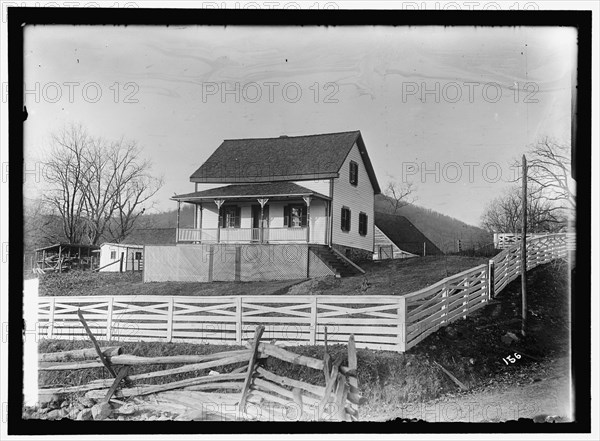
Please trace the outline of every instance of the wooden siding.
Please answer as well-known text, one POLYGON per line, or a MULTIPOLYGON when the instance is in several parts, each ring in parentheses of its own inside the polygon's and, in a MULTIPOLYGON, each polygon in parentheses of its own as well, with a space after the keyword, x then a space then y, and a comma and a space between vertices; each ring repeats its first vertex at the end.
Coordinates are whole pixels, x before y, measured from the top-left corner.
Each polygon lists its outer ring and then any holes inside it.
POLYGON ((388 258, 403 258, 416 256, 416 255, 405 251, 401 249, 392 241, 376 226, 374 228, 374 254, 373 258, 377 260, 388 258), (380 247, 386 248, 382 256, 379 255, 380 247))
POLYGON ((321 194, 325 196, 330 196, 330 179, 325 179, 323 180, 315 180, 295 181, 292 182, 296 184, 321 194))
POLYGON ((115 263, 109 266, 109 264, 121 258, 121 254, 124 252, 123 271, 131 271, 133 267, 134 271, 142 270, 143 266, 143 253, 144 249, 143 246, 134 247, 133 245, 105 244, 101 245, 100 261, 99 268, 103 268, 99 271, 106 272, 120 272, 120 263, 115 263), (142 260, 135 260, 135 252, 142 252, 142 260), (115 251, 116 255, 114 259, 111 256, 111 251, 115 251))
POLYGON ((373 253, 374 237, 374 191, 358 148, 355 143, 341 168, 339 178, 333 179, 333 207, 332 211, 333 219, 333 231, 332 240, 335 244, 367 250, 373 253), (347 232, 341 230, 341 211, 342 205, 351 209, 351 230, 347 232), (349 181, 349 167, 350 161, 358 162, 358 186, 352 186, 349 181), (368 214, 367 236, 361 236, 358 231, 360 211, 368 214))

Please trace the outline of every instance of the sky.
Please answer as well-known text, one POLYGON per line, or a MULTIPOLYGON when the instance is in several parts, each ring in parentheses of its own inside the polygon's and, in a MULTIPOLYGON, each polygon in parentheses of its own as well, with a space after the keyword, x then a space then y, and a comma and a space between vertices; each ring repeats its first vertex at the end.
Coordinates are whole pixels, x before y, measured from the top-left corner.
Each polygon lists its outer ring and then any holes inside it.
POLYGON ((25 124, 25 197, 37 197, 45 186, 39 161, 50 144, 50 135, 71 123, 81 123, 93 135, 115 140, 123 137, 137 142, 143 149, 143 155, 153 162, 153 172, 166 182, 154 199, 153 212, 177 208, 170 196, 194 190, 189 177, 225 139, 288 136, 360 130, 382 190, 390 180, 414 183, 418 204, 477 226, 486 204, 504 191, 518 171, 512 165, 539 137, 550 136, 561 142, 570 142, 571 118, 571 77, 576 57, 576 32, 572 28, 480 27, 309 27, 127 26, 28 26, 25 31, 25 102, 29 116, 25 124))

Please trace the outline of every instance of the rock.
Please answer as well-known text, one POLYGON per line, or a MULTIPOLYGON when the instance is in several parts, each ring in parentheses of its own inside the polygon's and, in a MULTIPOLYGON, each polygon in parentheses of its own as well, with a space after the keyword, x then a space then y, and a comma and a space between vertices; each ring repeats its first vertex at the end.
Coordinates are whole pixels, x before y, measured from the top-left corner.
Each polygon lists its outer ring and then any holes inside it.
POLYGON ((126 420, 125 419, 125 416, 121 415, 117 417, 117 420, 122 421, 126 420))
POLYGON ((101 403, 95 405, 91 408, 93 420, 101 420, 106 418, 111 415, 112 411, 112 407, 109 403, 105 402, 101 402, 101 403))
POLYGON ((69 402, 65 400, 66 401, 62 401, 62 403, 60 405, 61 408, 65 408, 69 406, 69 402))
POLYGON ((507 332, 506 334, 501 337, 502 342, 507 345, 509 345, 513 343, 513 342, 517 342, 520 340, 518 336, 511 332, 507 332))
POLYGON ((215 376, 220 375, 220 373, 216 371, 212 370, 210 371, 209 371, 208 375, 211 376, 215 376))
POLYGON ((457 337, 458 333, 456 329, 454 327, 450 326, 446 326, 444 329, 447 336, 453 339, 457 337))
POLYGON ((92 410, 88 408, 85 409, 79 412, 76 419, 80 421, 84 421, 91 420, 93 419, 92 412, 92 410))
POLYGON ((475 364, 475 360, 474 358, 470 358, 469 361, 470 364, 473 365, 475 364))
POLYGON ((67 418, 74 420, 78 418, 77 417, 80 411, 76 408, 74 408, 67 414, 67 418))
POLYGON ((92 399, 87 397, 80 397, 79 399, 78 397, 78 402, 83 406, 87 408, 90 408, 94 406, 95 404, 95 400, 92 399))
POLYGON ((126 403, 118 409, 118 413, 124 415, 128 415, 132 414, 136 411, 136 407, 135 404, 131 403, 126 403))
POLYGON ((63 418, 64 415, 62 409, 56 409, 49 411, 47 414, 47 418, 51 420, 57 420, 63 418))

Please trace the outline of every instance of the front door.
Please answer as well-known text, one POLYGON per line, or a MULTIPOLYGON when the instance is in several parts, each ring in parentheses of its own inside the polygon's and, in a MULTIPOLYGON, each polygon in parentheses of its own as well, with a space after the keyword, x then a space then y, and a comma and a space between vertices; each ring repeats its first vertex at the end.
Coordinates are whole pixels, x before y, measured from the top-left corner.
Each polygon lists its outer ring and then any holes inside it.
MULTIPOLYGON (((261 227, 260 223, 261 215, 261 209, 260 205, 252 205, 252 242, 260 242, 260 231, 261 227)), ((265 204, 263 211, 263 221, 264 235, 263 240, 265 243, 268 239, 269 217, 269 206, 265 204)))

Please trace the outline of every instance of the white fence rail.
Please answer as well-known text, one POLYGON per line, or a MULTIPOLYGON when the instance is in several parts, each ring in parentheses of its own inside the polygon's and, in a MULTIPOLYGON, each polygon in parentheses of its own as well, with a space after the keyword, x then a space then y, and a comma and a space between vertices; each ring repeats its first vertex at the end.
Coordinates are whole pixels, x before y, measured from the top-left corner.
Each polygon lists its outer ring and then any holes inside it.
POLYGON ((398 350, 404 324, 398 320, 398 311, 402 298, 394 296, 331 296, 325 297, 309 296, 213 296, 209 297, 167 296, 65 297, 39 297, 39 335, 47 338, 68 339, 88 338, 77 316, 77 309, 81 308, 83 314, 95 335, 100 339, 120 341, 152 341, 185 342, 240 345, 245 341, 252 338, 257 324, 265 324, 264 338, 282 341, 288 345, 317 344, 324 342, 324 326, 328 327, 328 343, 346 342, 350 334, 354 334, 357 346, 385 350, 398 350))
MULTIPOLYGON (((404 352, 409 349, 443 326, 468 315, 485 305, 509 283, 520 275, 520 251, 517 245, 498 253, 490 262, 444 279, 428 287, 404 296, 228 296, 195 297, 181 296, 122 296, 40 297, 38 301, 39 335, 46 338, 69 339, 87 338, 77 316, 77 309, 81 309, 95 335, 100 339, 119 341, 160 341, 241 345, 252 337, 256 324, 265 324, 265 338, 277 340, 287 345, 319 344, 324 341, 324 326, 328 327, 328 342, 346 342, 351 334, 355 335, 357 347, 404 352)), ((527 268, 531 269, 537 266, 565 256, 570 248, 566 234, 555 234, 532 239, 528 243, 527 268)))

